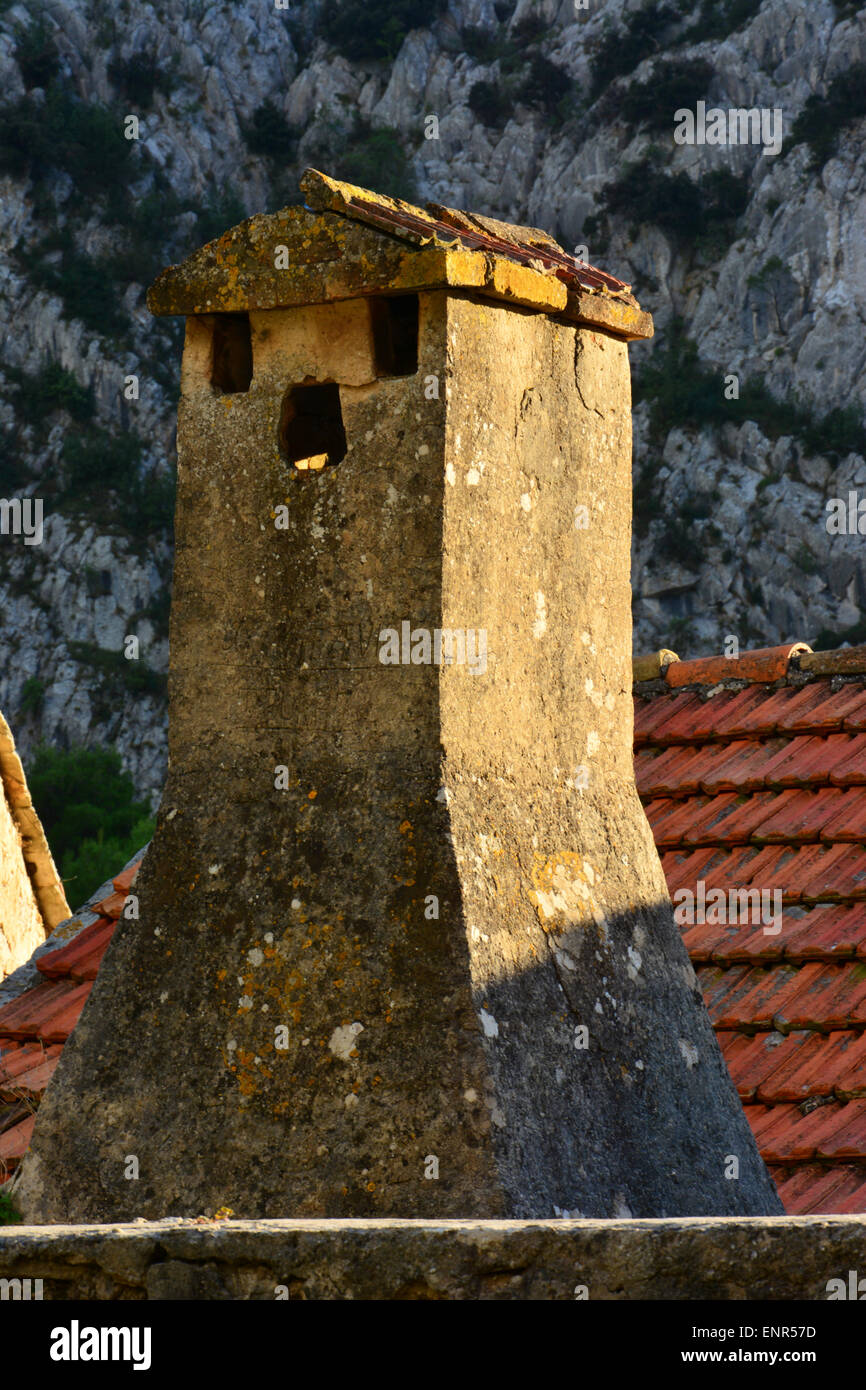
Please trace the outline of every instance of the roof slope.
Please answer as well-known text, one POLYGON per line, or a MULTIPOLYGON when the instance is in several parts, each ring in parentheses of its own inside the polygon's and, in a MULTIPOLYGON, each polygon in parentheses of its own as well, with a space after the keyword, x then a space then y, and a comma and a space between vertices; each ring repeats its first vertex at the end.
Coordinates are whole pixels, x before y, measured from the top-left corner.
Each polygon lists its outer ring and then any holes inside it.
POLYGON ((652 317, 640 309, 627 284, 566 254, 548 233, 433 204, 423 208, 334 180, 310 168, 300 182, 306 206, 291 206, 273 214, 259 214, 230 229, 179 264, 163 270, 148 293, 148 305, 154 314, 200 314, 274 308, 369 295, 444 287, 462 289, 588 324, 625 339, 652 337, 652 317))
POLYGON ((759 1146, 789 1213, 866 1213, 866 648, 812 655, 801 644, 765 652, 670 665, 660 680, 636 688, 635 763, 637 782, 690 954, 721 1046, 759 1146), (764 890, 764 899, 732 897, 731 890, 764 890))
POLYGON ((103 885, 81 912, 60 924, 27 964, 7 979, 0 990, 0 1184, 12 1175, 29 1145, 38 1106, 55 1068, 65 1042, 78 1021, 142 857, 143 849, 112 882, 103 885))

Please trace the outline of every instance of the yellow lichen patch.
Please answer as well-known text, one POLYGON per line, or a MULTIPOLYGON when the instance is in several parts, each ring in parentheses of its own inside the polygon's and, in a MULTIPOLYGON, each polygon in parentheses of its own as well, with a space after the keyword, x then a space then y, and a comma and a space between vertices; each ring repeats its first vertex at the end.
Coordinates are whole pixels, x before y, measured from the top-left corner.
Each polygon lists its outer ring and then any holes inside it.
POLYGON ((532 888, 528 894, 543 927, 582 922, 597 917, 598 909, 592 891, 595 875, 592 867, 581 854, 573 851, 562 851, 547 857, 536 852, 533 857, 532 888))

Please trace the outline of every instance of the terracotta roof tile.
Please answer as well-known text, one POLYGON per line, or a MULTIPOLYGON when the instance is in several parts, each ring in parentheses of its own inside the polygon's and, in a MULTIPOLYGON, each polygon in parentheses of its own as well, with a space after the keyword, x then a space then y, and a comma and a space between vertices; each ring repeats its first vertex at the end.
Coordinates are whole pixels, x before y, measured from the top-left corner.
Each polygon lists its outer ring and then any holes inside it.
POLYGON ((42 974, 50 978, 69 976, 76 980, 94 979, 115 927, 115 921, 107 918, 100 918, 77 935, 68 945, 47 953, 38 959, 37 968, 42 974))
POLYGON ((775 1032, 763 1032, 753 1036, 734 1031, 728 1031, 717 1034, 728 1068, 742 1100, 747 1101, 756 1099, 759 1086, 768 1072, 778 1066, 782 1059, 787 1040, 775 1032))
POLYGON ((14 1074, 10 1074, 0 1059, 0 1097, 9 1101, 21 1095, 40 1097, 52 1076, 60 1056, 61 1046, 56 1044, 46 1047, 37 1047, 30 1051, 29 1066, 16 1068, 14 1074))
POLYGON ((690 722, 703 708, 705 702, 694 693, 666 696, 653 700, 635 699, 635 746, 641 747, 648 743, 663 745, 668 742, 678 742, 689 738, 690 722))
POLYGON ((844 1173, 844 1177, 827 1195, 820 1198, 815 1193, 808 1209, 811 1214, 832 1214, 852 1215, 866 1213, 866 1174, 862 1167, 853 1167, 834 1168, 829 1171, 836 1174, 844 1173))
POLYGON ((733 740, 716 744, 719 754, 713 766, 701 779, 702 789, 710 794, 725 791, 747 792, 760 790, 767 784, 766 769, 773 761, 783 746, 783 741, 777 740, 762 742, 751 740, 733 740), (722 749, 730 756, 722 756, 722 749))
POLYGON ((818 904, 805 908, 790 908, 785 915, 785 954, 792 959, 824 959, 855 955, 861 945, 866 952, 866 903, 850 905, 843 904, 818 904))
POLYGON ((773 811, 756 824, 752 832, 752 838, 759 843, 795 843, 799 841, 817 841, 828 826, 843 808, 843 804, 846 794, 837 788, 825 788, 821 790, 804 789, 779 792, 773 799, 773 811))
POLYGON ((128 894, 141 866, 142 859, 141 857, 125 868, 118 876, 113 879, 113 885, 116 891, 126 896, 128 894))
POLYGON ((12 1128, 0 1134, 0 1178, 4 1172, 11 1173, 23 1157, 30 1142, 36 1118, 35 1113, 22 1120, 12 1128))
POLYGON ((834 689, 828 677, 781 685, 757 684, 713 694, 660 694, 639 706, 636 772, 675 907, 681 930, 726 1061, 765 1160, 770 1163, 788 1212, 866 1211, 866 672, 834 689), (760 910, 770 905, 755 896, 758 889, 782 892, 781 930, 765 932, 760 910), (726 894, 722 907, 706 900, 715 888, 726 894), (684 905, 682 889, 696 896, 684 905))
POLYGON ((40 985, 17 998, 0 1010, 0 1036, 16 1039, 40 1039, 45 1042, 64 1042, 74 1027, 91 987, 91 981, 78 982, 57 980, 40 985))
MULTIPOLYGON (((817 1127, 814 1132, 815 1152, 818 1157, 839 1159, 864 1155, 866 1151, 866 1100, 855 1100, 841 1105, 836 1113, 829 1113, 826 1124, 817 1127)), ((826 1106, 828 1112, 834 1112, 835 1106, 826 1106)))
POLYGON ((116 891, 108 897, 94 904, 93 911, 115 922, 121 915, 127 896, 125 892, 116 891))
POLYGON ((790 1179, 779 1187, 780 1194, 787 1210, 794 1215, 802 1215, 841 1211, 858 1212, 866 1208, 855 1204, 858 1200, 866 1204, 866 1173, 849 1166, 829 1166, 810 1164, 799 1170, 796 1178, 790 1179))
POLYGON ((682 845, 697 846, 704 843, 733 846, 747 843, 756 827, 762 823, 777 805, 776 793, 760 792, 745 796, 739 793, 726 793, 710 798, 690 798, 680 802, 680 819, 678 823, 687 827, 682 833, 682 845), (689 808, 693 808, 690 825, 688 818, 689 808))
MULTIPOLYGON (((845 789, 841 799, 837 802, 834 815, 822 828, 821 835, 823 840, 838 842, 850 841, 859 842, 866 840, 866 788, 845 789)), ((823 796, 829 799, 830 791, 824 791, 823 796)))

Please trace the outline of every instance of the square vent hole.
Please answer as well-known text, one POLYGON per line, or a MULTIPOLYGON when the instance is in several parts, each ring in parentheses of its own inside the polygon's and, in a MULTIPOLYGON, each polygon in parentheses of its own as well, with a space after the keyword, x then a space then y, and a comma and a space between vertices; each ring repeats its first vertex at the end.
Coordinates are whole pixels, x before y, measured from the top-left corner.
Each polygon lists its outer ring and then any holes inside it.
POLYGON ((346 455, 347 445, 341 410, 339 387, 336 383, 295 386, 289 389, 283 400, 279 428, 279 444, 282 455, 300 471, 316 471, 338 464, 346 455))
POLYGON ((415 375, 418 369, 419 299, 417 294, 371 297, 369 301, 374 348, 376 373, 379 377, 415 375))

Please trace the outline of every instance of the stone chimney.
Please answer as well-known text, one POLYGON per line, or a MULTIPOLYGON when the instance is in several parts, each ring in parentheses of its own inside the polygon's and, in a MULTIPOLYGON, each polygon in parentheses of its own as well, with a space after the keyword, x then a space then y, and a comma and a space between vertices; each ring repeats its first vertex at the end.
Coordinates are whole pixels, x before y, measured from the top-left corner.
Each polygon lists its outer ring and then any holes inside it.
POLYGON ((307 172, 304 206, 252 218, 159 277, 148 298, 154 313, 185 315, 170 681, 170 769, 155 836, 139 876, 140 918, 122 922, 41 1110, 16 1199, 28 1220, 55 1222, 207 1214, 226 1205, 238 1216, 598 1217, 781 1212, 722 1060, 672 914, 664 877, 633 780, 630 612, 631 419, 627 339, 651 336, 651 323, 621 282, 568 258, 546 234, 439 207, 415 208, 307 172))

